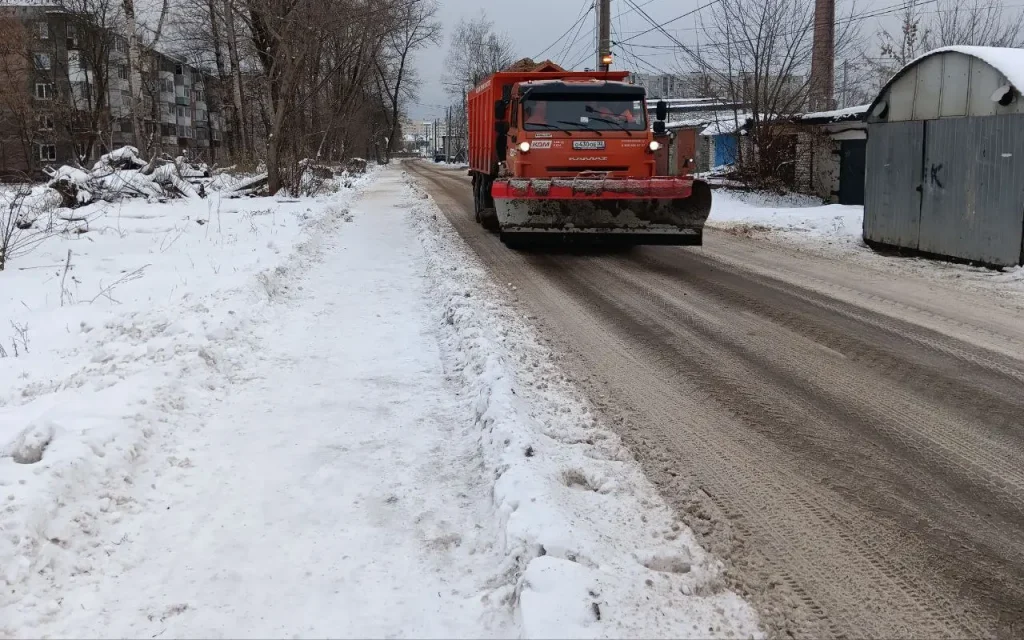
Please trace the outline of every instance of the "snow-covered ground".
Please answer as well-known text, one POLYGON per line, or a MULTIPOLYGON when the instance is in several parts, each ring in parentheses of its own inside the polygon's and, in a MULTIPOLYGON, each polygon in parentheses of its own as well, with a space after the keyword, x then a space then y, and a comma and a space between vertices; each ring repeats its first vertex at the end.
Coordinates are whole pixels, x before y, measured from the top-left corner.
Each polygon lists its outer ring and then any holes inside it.
POLYGON ((862 206, 822 205, 820 199, 799 194, 779 195, 718 189, 713 192, 712 211, 708 222, 710 226, 733 229, 744 232, 784 232, 796 237, 804 237, 826 242, 855 242, 861 237, 863 210, 862 206))
POLYGON ((0 273, 0 339, 9 355, 0 361, 0 581, 0 636, 257 637, 619 637, 760 635, 750 606, 724 588, 718 562, 704 553, 660 499, 613 434, 598 423, 526 323, 511 310, 428 197, 406 183, 400 168, 390 168, 339 194, 312 199, 211 199, 163 204, 127 203, 96 212, 88 233, 50 239, 0 273))
POLYGON ((713 204, 708 226, 727 230, 735 234, 775 241, 800 250, 828 256, 835 256, 874 268, 897 274, 906 274, 935 280, 970 290, 990 293, 998 299, 1017 307, 1024 307, 1024 267, 1007 268, 1000 271, 917 257, 897 257, 878 253, 865 244, 862 237, 863 223, 863 206, 823 205, 818 198, 796 194, 782 196, 760 193, 718 189, 713 192, 713 204))

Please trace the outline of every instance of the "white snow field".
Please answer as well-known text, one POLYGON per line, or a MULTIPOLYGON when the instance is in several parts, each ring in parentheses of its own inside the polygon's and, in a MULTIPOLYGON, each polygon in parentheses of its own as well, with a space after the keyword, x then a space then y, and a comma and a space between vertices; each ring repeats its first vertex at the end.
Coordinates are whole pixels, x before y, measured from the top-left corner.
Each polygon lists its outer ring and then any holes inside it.
POLYGON ((0 274, 0 340, 9 345, 23 334, 6 325, 27 326, 27 348, 0 361, 0 568, 0 637, 761 637, 756 617, 746 602, 723 587, 720 563, 703 552, 660 499, 616 438, 596 421, 524 320, 518 317, 429 199, 392 166, 337 195, 283 202, 268 198, 168 204, 126 203, 81 237, 51 239, 0 274), (70 247, 73 267, 65 278, 62 264, 70 247), (108 287, 148 263, 140 275, 108 287))
POLYGON ((713 204, 708 226, 755 238, 769 240, 791 248, 854 262, 889 273, 931 279, 974 291, 990 294, 996 301, 1024 309, 1024 266, 996 270, 919 257, 896 257, 879 253, 868 247, 863 240, 863 206, 823 205, 818 198, 796 194, 782 196, 753 192, 718 189, 713 192, 713 204))

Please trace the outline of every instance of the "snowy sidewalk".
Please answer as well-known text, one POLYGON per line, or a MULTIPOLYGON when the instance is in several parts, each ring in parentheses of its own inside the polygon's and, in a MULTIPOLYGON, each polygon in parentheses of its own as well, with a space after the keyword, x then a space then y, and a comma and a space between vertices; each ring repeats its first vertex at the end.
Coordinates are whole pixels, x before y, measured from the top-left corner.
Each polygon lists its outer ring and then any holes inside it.
MULTIPOLYGON (((187 294, 168 308, 139 302, 135 310, 68 338, 78 345, 68 353, 48 351, 36 375, 72 371, 51 395, 0 410, 34 439, 53 424, 37 463, 19 464, 0 457, 0 483, 9 489, 31 477, 39 485, 14 501, 22 510, 0 547, 15 560, 0 578, 0 637, 603 637, 760 636, 754 611, 726 587, 721 562, 704 552, 650 485, 617 437, 599 422, 518 310, 511 306, 428 197, 394 167, 380 171, 358 199, 277 204, 241 220, 255 231, 231 247, 269 259, 236 268, 226 290, 204 277, 205 295, 187 294), (276 261, 278 243, 255 233, 296 224, 281 208, 298 217, 305 236, 276 261), (46 414, 43 400, 65 410, 46 414), (80 389, 88 414, 75 404, 80 389)), ((197 235, 166 250, 176 270, 193 264, 192 251, 224 251, 197 235)), ((53 312, 84 313, 78 306, 53 312)), ((32 381, 33 394, 48 390, 32 381)))
POLYGON ((476 523, 487 521, 488 494, 471 441, 451 433, 463 420, 455 415, 452 390, 446 386, 436 339, 427 325, 421 246, 391 198, 401 178, 390 172, 366 192, 354 221, 324 241, 323 260, 299 281, 255 336, 251 359, 237 377, 250 379, 231 390, 225 402, 207 407, 189 424, 177 425, 179 446, 153 454, 134 484, 148 488, 143 510, 124 530, 123 542, 100 573, 59 594, 61 614, 38 631, 57 635, 154 637, 323 636, 367 637, 414 636, 490 636, 506 634, 508 612, 486 620, 480 584, 500 561, 476 523))

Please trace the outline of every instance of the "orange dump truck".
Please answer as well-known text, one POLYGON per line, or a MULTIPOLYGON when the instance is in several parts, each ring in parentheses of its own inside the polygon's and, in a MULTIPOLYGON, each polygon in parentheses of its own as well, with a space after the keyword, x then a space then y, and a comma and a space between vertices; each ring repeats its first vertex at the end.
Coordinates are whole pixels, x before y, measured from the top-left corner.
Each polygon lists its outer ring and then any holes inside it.
POLYGON ((659 147, 655 134, 664 131, 665 107, 659 103, 653 128, 649 120, 644 88, 627 83, 627 72, 567 72, 549 62, 527 71, 507 71, 493 74, 469 93, 469 160, 477 220, 499 234, 506 246, 521 247, 543 238, 593 237, 633 244, 700 245, 711 206, 711 191, 707 184, 687 176, 657 176, 655 154, 659 147))

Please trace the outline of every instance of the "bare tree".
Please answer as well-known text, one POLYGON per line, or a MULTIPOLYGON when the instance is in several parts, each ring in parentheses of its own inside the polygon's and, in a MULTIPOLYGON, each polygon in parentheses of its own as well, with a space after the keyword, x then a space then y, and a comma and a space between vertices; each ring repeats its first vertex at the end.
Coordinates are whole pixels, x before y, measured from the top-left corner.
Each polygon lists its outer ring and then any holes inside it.
POLYGON ((415 85, 408 66, 409 57, 412 52, 429 44, 439 44, 441 36, 441 24, 434 19, 437 12, 437 3, 433 0, 407 0, 404 6, 399 7, 400 13, 397 17, 398 27, 389 34, 387 46, 383 55, 376 62, 378 80, 390 103, 388 144, 387 153, 399 149, 400 125, 400 104, 402 97, 413 98, 414 94, 411 90, 415 85))
POLYGON ((515 61, 515 49, 512 41, 507 35, 495 33, 493 24, 482 11, 478 18, 471 20, 461 20, 455 29, 451 38, 445 63, 446 69, 442 82, 451 96, 462 97, 489 75, 507 68, 515 61))
MULTIPOLYGON (((707 20, 702 19, 700 48, 680 44, 681 59, 706 77, 698 83, 711 94, 745 106, 744 114, 737 111, 724 129, 735 131, 738 139, 740 130, 747 130, 748 145, 737 143, 737 166, 746 178, 756 182, 771 181, 792 171, 795 140, 788 126, 792 116, 806 109, 811 88, 809 71, 812 51, 814 4, 812 0, 722 0, 707 20)), ((857 40, 859 21, 851 19, 837 20, 838 28, 835 33, 835 56, 842 58, 857 40)))
MULTIPOLYGON (((252 150, 246 132, 246 125, 245 110, 243 106, 244 98, 242 80, 242 73, 239 52, 239 44, 236 27, 237 19, 235 4, 232 0, 223 0, 224 9, 222 13, 226 29, 226 43, 229 55, 230 71, 232 130, 235 134, 236 142, 243 156, 248 155, 252 150)), ((211 10, 214 5, 214 0, 210 0, 211 10)))
POLYGON ((142 99, 141 58, 141 51, 138 33, 138 26, 134 0, 122 0, 124 15, 124 32, 128 42, 128 61, 129 89, 131 96, 129 108, 136 148, 142 149, 142 121, 140 112, 142 99))
POLYGON ((1000 3, 995 0, 971 0, 964 2, 957 0, 939 0, 935 14, 923 39, 926 49, 955 45, 966 45, 1008 47, 1024 47, 1024 10, 1007 9, 1000 3))

